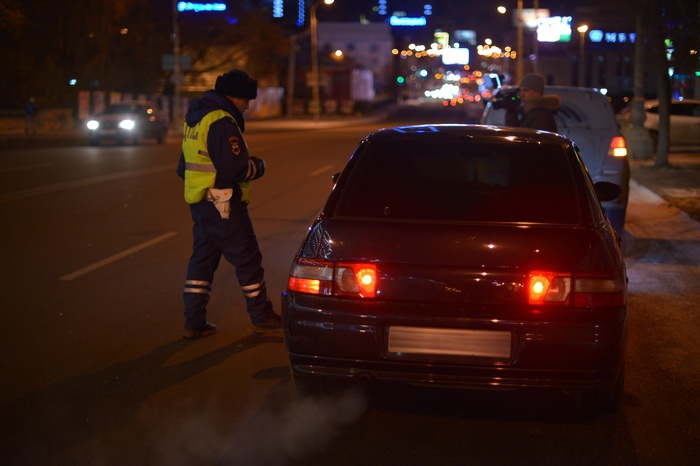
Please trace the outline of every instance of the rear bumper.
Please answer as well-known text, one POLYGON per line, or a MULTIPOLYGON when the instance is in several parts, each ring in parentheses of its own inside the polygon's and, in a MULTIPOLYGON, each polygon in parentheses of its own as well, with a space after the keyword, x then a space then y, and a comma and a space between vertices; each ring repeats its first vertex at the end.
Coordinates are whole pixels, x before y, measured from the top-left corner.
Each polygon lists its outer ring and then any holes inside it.
POLYGON ((291 369, 297 374, 318 377, 327 377, 365 382, 389 382, 425 386, 431 386, 452 388, 505 390, 533 388, 567 390, 594 389, 605 389, 611 387, 621 374, 622 367, 599 371, 541 371, 495 368, 451 367, 420 364, 391 364, 363 361, 321 358, 289 353, 291 369))
POLYGON ((331 312, 299 305, 286 293, 283 302, 285 341, 291 367, 295 374, 312 376, 370 380, 413 384, 473 388, 554 388, 559 389, 604 388, 612 386, 622 372, 626 342, 626 309, 611 310, 609 318, 603 321, 583 319, 561 322, 531 320, 422 317, 409 313, 401 318, 391 316, 391 308, 382 313, 375 308, 371 313, 337 311, 331 312), (393 325, 444 328, 507 331, 512 335, 510 356, 501 358, 390 353, 388 349, 389 328, 393 325))

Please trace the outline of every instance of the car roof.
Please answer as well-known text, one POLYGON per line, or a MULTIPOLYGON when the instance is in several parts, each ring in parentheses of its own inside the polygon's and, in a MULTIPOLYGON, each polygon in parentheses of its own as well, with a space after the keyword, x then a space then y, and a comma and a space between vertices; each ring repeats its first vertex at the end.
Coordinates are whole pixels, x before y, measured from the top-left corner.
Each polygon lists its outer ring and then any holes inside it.
POLYGON ((422 124, 378 129, 366 138, 373 140, 383 140, 413 138, 427 138, 440 137, 490 140, 494 142, 534 142, 559 144, 572 143, 567 137, 559 134, 525 128, 484 125, 470 124, 422 124))

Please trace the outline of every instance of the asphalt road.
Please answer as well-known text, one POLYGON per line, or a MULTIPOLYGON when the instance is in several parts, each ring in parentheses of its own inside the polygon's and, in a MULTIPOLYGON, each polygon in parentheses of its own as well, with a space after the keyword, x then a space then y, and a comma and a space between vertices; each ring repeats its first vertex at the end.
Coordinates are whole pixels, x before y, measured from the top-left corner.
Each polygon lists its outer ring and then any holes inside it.
MULTIPOLYGON (((3 388, 0 398, 3 464, 14 465, 394 465, 532 465, 693 465, 700 453, 700 350, 695 342, 700 326, 696 303, 700 302, 700 225, 676 206, 635 181, 623 242, 630 279, 630 335, 626 386, 620 412, 602 417, 573 411, 568 397, 529 393, 498 393, 389 388, 369 398, 354 391, 327 398, 299 397, 291 386, 282 338, 253 336, 231 266, 222 262, 215 281, 209 316, 221 329, 216 336, 193 342, 181 340, 181 291, 191 244, 191 222, 174 169, 179 151, 176 138, 163 145, 89 147, 70 143, 33 145, 24 143, 0 147, 0 240, 5 246, 2 271, 3 319, 1 331, 3 388)), ((250 132, 247 142, 269 164, 266 176, 254 184, 251 214, 263 252, 268 286, 275 303, 285 285, 292 256, 331 186, 330 175, 341 169, 359 139, 378 123, 308 131, 250 132)), ((393 122, 432 119, 457 123, 461 115, 410 111, 393 122)))

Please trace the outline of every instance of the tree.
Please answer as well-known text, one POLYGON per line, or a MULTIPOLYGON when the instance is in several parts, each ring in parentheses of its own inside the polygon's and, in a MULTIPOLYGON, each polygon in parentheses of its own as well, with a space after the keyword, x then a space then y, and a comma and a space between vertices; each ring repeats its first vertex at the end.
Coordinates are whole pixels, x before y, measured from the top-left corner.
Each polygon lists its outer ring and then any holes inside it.
POLYGON ((205 21, 200 18, 188 18, 180 23, 182 49, 191 56, 193 67, 199 73, 226 71, 234 67, 244 68, 251 75, 261 80, 262 85, 277 86, 281 60, 287 56, 289 43, 281 28, 273 24, 269 18, 269 13, 262 10, 253 10, 241 14, 235 24, 230 24, 224 16, 207 18, 205 21))
POLYGON ((654 166, 658 168, 668 167, 670 116, 670 109, 672 97, 672 84, 669 74, 669 69, 673 68, 676 73, 694 73, 698 66, 697 51, 700 47, 700 24, 698 20, 698 0, 649 0, 649 8, 641 9, 646 13, 644 17, 651 41, 649 50, 651 56, 648 62, 655 66, 653 71, 656 77, 659 106, 659 127, 655 161, 654 166), (696 51, 693 56, 692 50, 696 51))
MULTIPOLYGON (((8 71, 0 75, 0 97, 5 107, 22 108, 28 96, 35 96, 43 107, 73 107, 76 103, 78 90, 98 90, 137 94, 154 94, 162 92, 167 75, 161 65, 162 55, 173 54, 172 2, 160 0, 73 0, 66 2, 51 0, 0 0, 0 53, 8 71)), ((227 21, 229 15, 212 13, 181 16, 182 34, 181 45, 192 51, 196 57, 202 57, 208 48, 220 46, 230 49, 217 65, 227 68, 229 64, 243 62, 252 74, 276 77, 276 68, 281 57, 285 57, 287 42, 279 29, 271 24, 270 16, 258 10, 243 14, 235 25, 227 21)))

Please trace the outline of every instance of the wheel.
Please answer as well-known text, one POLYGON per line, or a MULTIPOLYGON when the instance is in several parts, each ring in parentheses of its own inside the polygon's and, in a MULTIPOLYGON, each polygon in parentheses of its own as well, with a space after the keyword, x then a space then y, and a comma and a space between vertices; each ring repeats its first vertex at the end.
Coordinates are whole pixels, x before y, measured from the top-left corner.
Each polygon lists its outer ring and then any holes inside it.
POLYGON ((617 412, 622 397, 624 386, 624 376, 625 370, 623 366, 613 384, 607 388, 597 389, 587 389, 576 392, 575 397, 576 408, 582 412, 591 413, 611 414, 617 412))
POLYGON ((624 364, 618 375, 617 379, 612 386, 601 391, 600 395, 599 406, 600 412, 605 413, 613 413, 617 411, 621 400, 624 388, 625 370, 624 364))

